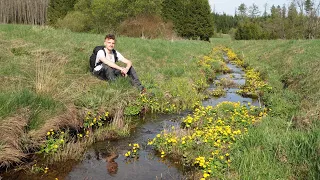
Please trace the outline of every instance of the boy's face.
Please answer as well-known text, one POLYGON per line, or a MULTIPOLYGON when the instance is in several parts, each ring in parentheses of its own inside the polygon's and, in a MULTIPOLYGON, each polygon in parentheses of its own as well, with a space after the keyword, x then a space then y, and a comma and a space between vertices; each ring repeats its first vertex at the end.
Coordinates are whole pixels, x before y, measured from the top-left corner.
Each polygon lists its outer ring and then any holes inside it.
POLYGON ((109 51, 112 51, 110 50, 114 49, 115 44, 115 40, 111 39, 107 39, 109 38, 105 39, 105 40, 104 44, 109 51))

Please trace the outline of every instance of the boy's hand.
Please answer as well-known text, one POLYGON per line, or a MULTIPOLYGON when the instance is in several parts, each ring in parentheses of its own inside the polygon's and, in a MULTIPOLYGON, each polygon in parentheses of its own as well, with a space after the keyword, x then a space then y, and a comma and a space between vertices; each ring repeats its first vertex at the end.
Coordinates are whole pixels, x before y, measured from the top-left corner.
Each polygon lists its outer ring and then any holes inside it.
POLYGON ((122 68, 121 71, 122 76, 125 76, 126 78, 128 70, 127 68, 122 68))

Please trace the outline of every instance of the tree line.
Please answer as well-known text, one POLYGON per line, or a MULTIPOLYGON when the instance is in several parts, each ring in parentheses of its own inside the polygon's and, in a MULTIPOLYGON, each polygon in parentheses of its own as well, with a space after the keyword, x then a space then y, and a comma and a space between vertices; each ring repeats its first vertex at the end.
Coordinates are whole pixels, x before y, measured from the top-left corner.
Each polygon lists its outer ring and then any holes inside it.
POLYGON ((310 0, 292 0, 287 8, 285 4, 282 6, 271 6, 269 13, 267 11, 267 4, 265 4, 263 12, 260 11, 257 5, 253 4, 249 7, 242 3, 238 8, 236 14, 233 16, 222 14, 213 13, 215 23, 215 28, 217 32, 228 33, 238 40, 261 39, 313 39, 320 38, 320 26, 319 11, 320 3, 310 0))
POLYGON ((292 0, 289 5, 277 6, 272 5, 270 9, 265 4, 263 12, 254 4, 248 6, 242 3, 237 9, 234 16, 212 12, 208 0, 112 0, 0 0, 0 23, 17 23, 47 25, 59 28, 66 28, 76 32, 106 33, 107 32, 135 37, 156 38, 169 38, 180 37, 188 39, 192 39, 209 40, 215 33, 229 34, 236 40, 247 39, 314 39, 320 37, 320 31, 319 10, 320 2, 316 3, 315 0, 292 0))
POLYGON ((49 1, 50 0, 0 0, 0 23, 9 23, 30 24, 34 24, 43 25, 46 23, 47 15, 47 9, 49 1))
POLYGON ((0 0, 1 13, 0 14, 0 23, 19 23, 47 25, 60 28, 66 28, 76 32, 85 32, 100 33, 111 32, 111 33, 151 38, 160 37, 177 36, 189 39, 195 39, 208 40, 212 36, 214 32, 210 6, 207 0, 115 0, 24 0, 0 0))

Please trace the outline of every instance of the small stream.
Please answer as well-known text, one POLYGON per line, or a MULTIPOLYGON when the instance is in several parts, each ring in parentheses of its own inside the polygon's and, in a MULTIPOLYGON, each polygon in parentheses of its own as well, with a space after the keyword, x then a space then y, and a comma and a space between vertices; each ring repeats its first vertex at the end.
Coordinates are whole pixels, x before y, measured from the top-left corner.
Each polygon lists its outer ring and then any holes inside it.
MULTIPOLYGON (((127 138, 123 140, 119 140, 112 142, 101 142, 97 143, 87 152, 86 156, 87 158, 73 168, 73 169, 66 177, 66 179, 74 180, 79 179, 137 179, 141 180, 148 179, 162 179, 169 180, 186 179, 191 178, 187 172, 179 162, 173 162, 167 159, 160 158, 151 148, 147 146, 148 139, 152 139, 166 127, 179 126, 180 120, 188 114, 187 112, 177 115, 155 115, 145 119, 146 123, 141 124, 135 131, 130 138, 127 138), (138 160, 128 163, 125 159, 124 155, 128 150, 128 143, 139 143, 142 147, 140 151, 140 156, 138 160), (118 158, 114 160, 117 164, 117 171, 114 173, 110 173, 107 168, 108 164, 104 157, 110 155, 106 147, 117 147, 118 158)), ((237 88, 226 88, 226 95, 218 98, 211 98, 203 101, 203 106, 214 106, 223 101, 240 102, 247 105, 249 103, 255 106, 259 106, 259 102, 250 98, 246 98, 236 94, 237 88)), ((232 64, 226 64, 231 69, 232 73, 219 75, 216 79, 228 78, 235 82, 238 85, 244 85, 245 83, 244 73, 241 68, 239 68, 232 64)), ((209 91, 214 89, 216 86, 212 84, 209 88, 209 91)))
MULTIPOLYGON (((80 162, 67 162, 57 166, 54 170, 57 175, 51 179, 59 178, 59 180, 63 179, 72 180, 109 180, 113 179, 122 180, 137 179, 141 180, 158 179, 173 180, 190 178, 190 173, 177 162, 165 158, 161 158, 151 147, 147 145, 148 140, 152 139, 166 127, 179 126, 181 119, 191 112, 185 112, 180 114, 162 115, 149 115, 144 118, 133 132, 130 137, 114 141, 108 141, 98 142, 91 146, 85 154, 84 159, 80 162), (128 161, 124 155, 129 149, 129 144, 137 143, 140 145, 139 158, 134 160, 128 161)), ((203 106, 214 106, 223 101, 240 102, 245 105, 249 103, 255 106, 260 106, 259 102, 250 98, 246 98, 236 94, 237 88, 226 88, 226 95, 218 98, 211 98, 203 101, 203 106)), ((216 79, 229 78, 238 85, 244 85, 245 83, 244 73, 241 68, 239 68, 231 64, 226 65, 233 71, 228 74, 219 75, 216 79)), ((43 179, 40 177, 29 177, 24 176, 19 173, 20 175, 16 174, 7 179, 43 179)), ((209 88, 209 91, 214 89, 216 86, 212 84, 209 88)))

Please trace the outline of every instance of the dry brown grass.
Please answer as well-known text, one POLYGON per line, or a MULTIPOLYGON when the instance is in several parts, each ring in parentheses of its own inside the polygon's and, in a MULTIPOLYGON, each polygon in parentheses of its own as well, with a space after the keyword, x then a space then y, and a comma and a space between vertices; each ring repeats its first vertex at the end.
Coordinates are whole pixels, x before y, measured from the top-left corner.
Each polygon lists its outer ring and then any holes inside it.
POLYGON ((67 58, 66 57, 56 53, 47 50, 39 49, 41 50, 34 51, 33 54, 35 58, 36 76, 34 82, 35 88, 37 93, 40 94, 47 94, 52 95, 54 96, 60 92, 61 87, 59 86, 60 82, 64 82, 60 79, 63 79, 65 74, 64 70, 64 66, 65 66, 67 62, 67 58))
POLYGON ((86 149, 87 145, 91 145, 94 141, 93 138, 87 138, 85 142, 79 141, 75 142, 75 140, 71 138, 70 138, 68 143, 65 144, 63 149, 59 150, 58 152, 53 154, 47 158, 47 162, 50 164, 54 164, 56 162, 64 162, 68 160, 79 160, 81 159, 83 154, 86 149))
POLYGON ((313 107, 304 113, 297 116, 295 116, 292 118, 293 126, 298 129, 311 129, 314 124, 316 120, 317 122, 320 118, 320 110, 318 106, 314 106, 316 107, 313 107))
POLYGON ((123 111, 124 107, 121 106, 117 108, 115 113, 114 118, 112 122, 112 126, 116 127, 117 128, 122 129, 124 126, 124 118, 123 114, 124 110, 123 111))
POLYGON ((20 111, 25 113, 18 113, 22 115, 19 115, 11 117, 10 117, 2 121, 0 125, 0 150, 1 148, 0 155, 0 167, 8 167, 12 165, 12 164, 21 163, 21 159, 25 157, 26 157, 26 155, 23 151, 22 144, 22 140, 21 138, 25 136, 25 128, 28 122, 28 118, 27 116, 28 114, 26 110, 22 110, 20 111))
POLYGON ((238 86, 232 79, 228 78, 221 78, 220 81, 221 85, 225 88, 238 88, 239 84, 238 86))
POLYGON ((45 123, 40 129, 36 130, 32 130, 28 133, 33 140, 37 141, 41 140, 45 138, 47 132, 51 130, 50 129, 56 130, 61 129, 70 129, 68 128, 76 129, 80 129, 78 128, 82 126, 82 120, 84 116, 81 116, 80 111, 75 107, 71 105, 67 107, 67 109, 64 114, 58 116, 51 119, 48 119, 45 123))
POLYGON ((172 39, 176 39, 177 37, 174 32, 173 28, 173 24, 170 22, 166 23, 160 18, 162 17, 151 15, 140 15, 140 16, 129 18, 123 22, 120 26, 120 34, 123 35, 131 37, 138 37, 152 39, 157 38, 172 39))

